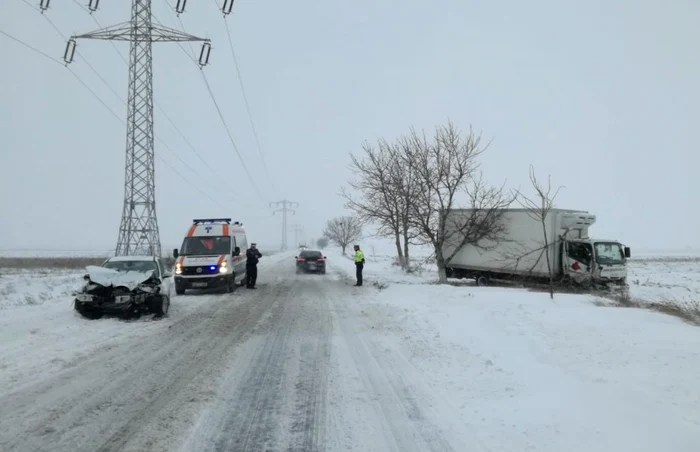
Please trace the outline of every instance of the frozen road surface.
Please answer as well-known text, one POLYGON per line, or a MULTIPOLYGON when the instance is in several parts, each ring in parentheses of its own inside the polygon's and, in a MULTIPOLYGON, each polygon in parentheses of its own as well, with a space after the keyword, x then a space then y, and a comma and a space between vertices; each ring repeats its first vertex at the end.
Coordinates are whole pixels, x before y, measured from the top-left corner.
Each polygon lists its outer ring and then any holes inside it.
POLYGON ((15 358, 37 361, 42 354, 48 365, 13 376, 11 366, 4 366, 9 375, 0 398, 0 450, 7 451, 235 451, 294 451, 371 450, 432 451, 460 450, 464 437, 451 437, 432 422, 427 411, 435 408, 435 403, 405 360, 378 360, 378 351, 364 341, 351 305, 358 290, 347 279, 331 271, 326 275, 295 275, 293 259, 279 257, 261 269, 259 289, 255 291, 240 289, 233 294, 187 295, 173 298, 171 317, 158 321, 138 321, 131 324, 108 318, 88 322, 71 314, 67 317, 70 322, 87 323, 80 331, 55 334, 51 343, 16 352, 15 358), (50 351, 41 352, 41 347, 56 347, 56 340, 81 351, 79 355, 51 364, 50 351), (114 334, 115 324, 130 332, 105 343, 100 334, 114 334), (177 305, 196 303, 198 308, 178 313, 177 305), (112 324, 106 333, 101 330, 105 323, 112 324))
POLYGON ((173 298, 169 317, 159 320, 83 319, 72 311, 67 288, 80 281, 79 276, 36 276, 42 282, 26 297, 17 292, 31 280, 25 273, 0 285, 0 362, 0 451, 16 452, 187 451, 376 452, 483 451, 696 451, 700 434, 697 380, 700 358, 700 329, 669 316, 643 311, 595 307, 586 297, 561 298, 551 303, 544 294, 494 288, 440 287, 408 282, 384 288, 372 284, 371 268, 366 287, 352 287, 352 262, 331 255, 327 275, 295 275, 293 254, 269 256, 261 263, 258 291, 239 289, 234 294, 189 294, 173 298))

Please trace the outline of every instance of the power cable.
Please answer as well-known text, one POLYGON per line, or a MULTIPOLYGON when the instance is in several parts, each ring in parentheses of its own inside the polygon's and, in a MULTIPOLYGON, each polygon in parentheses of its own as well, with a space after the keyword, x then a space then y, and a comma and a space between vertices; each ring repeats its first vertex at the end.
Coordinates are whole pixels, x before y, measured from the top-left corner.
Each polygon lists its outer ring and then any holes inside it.
MULTIPOLYGON (((270 172, 260 143, 259 136, 256 129, 248 100, 241 73, 234 47, 233 40, 228 22, 224 15, 224 22, 230 48, 237 74, 246 110, 254 137, 259 155, 263 164, 267 176, 272 185, 273 191, 278 198, 278 191, 270 172)), ((219 6, 217 0, 213 0, 218 10, 219 6)))
MULTIPOLYGON (((70 68, 66 68, 91 95, 97 99, 103 107, 123 125, 126 126, 126 122, 110 108, 104 100, 85 82, 70 68)), ((167 166, 187 183, 191 185, 211 201, 223 208, 225 207, 196 185, 190 181, 158 153, 154 151, 155 156, 157 157, 167 166)), ((64 64, 45 53, 37 49, 23 41, 0 29, 0 34, 6 36, 16 42, 30 49, 52 61, 63 66, 64 64)))
MULTIPOLYGON (((263 201, 265 201, 257 184, 251 174, 236 144, 230 129, 225 119, 217 101, 207 77, 203 71, 200 71, 209 94, 225 129, 229 139, 249 180, 256 192, 259 198, 263 201)), ((179 22, 183 32, 187 33, 184 24, 180 18, 176 18, 179 22)), ((190 49, 194 54, 194 52, 190 44, 190 49)))
MULTIPOLYGON (((154 104, 180 136, 199 160, 215 177, 219 178, 224 177, 205 161, 200 153, 182 131, 175 123, 158 101, 154 99, 154 104)), ((111 86, 90 64, 83 56, 80 57, 110 90, 123 104, 127 104, 115 90, 111 86)), ((113 42, 109 42, 127 67, 129 63, 113 42)), ((191 169, 198 176, 204 180, 206 179, 178 156, 178 159, 191 169)), ((175 154, 172 150, 158 135, 154 133, 156 139, 168 149, 175 154)), ((90 16, 99 28, 104 28, 97 18, 90 14, 90 16)), ((87 12, 91 12, 86 7, 78 2, 78 0, 73 0, 73 2, 87 12)), ((152 15, 156 22, 162 25, 155 15, 152 15)), ((55 29, 66 39, 60 31, 54 26, 55 29)), ((229 191, 229 196, 233 196, 229 191)))
MULTIPOLYGON (((192 149, 195 154, 215 176, 220 177, 202 158, 194 147, 170 118, 167 114, 157 103, 154 98, 154 102, 171 124, 178 132, 184 140, 192 149)), ((90 63, 87 59, 79 54, 80 58, 114 95, 127 107, 127 103, 90 63)), ((203 180, 208 180, 183 160, 181 156, 172 149, 159 135, 154 133, 155 138, 182 163, 197 176, 203 180)), ((43 14, 42 15, 52 27, 64 40, 68 40, 67 36, 61 31, 47 15, 43 14)), ((22 1, 37 12, 42 12, 26 0, 20 0, 22 1)), ((113 42, 113 46, 124 62, 126 61, 113 42)), ((98 20, 91 14, 91 16, 98 26, 102 27, 98 20)), ((74 3, 86 10, 86 8, 75 0, 74 3)), ((92 92, 92 89, 80 80, 83 85, 92 92)), ((234 200, 231 193, 227 192, 227 196, 231 196, 230 201, 234 200)), ((68 69, 72 72, 75 77, 76 74, 69 67, 68 69)), ((99 101, 106 105, 98 96, 99 101)), ((173 168, 167 162, 166 164, 173 168)), ((110 111, 114 114, 111 108, 110 111)), ((159 156, 160 159, 165 160, 159 156)), ((97 94, 93 92, 93 95, 97 94)))

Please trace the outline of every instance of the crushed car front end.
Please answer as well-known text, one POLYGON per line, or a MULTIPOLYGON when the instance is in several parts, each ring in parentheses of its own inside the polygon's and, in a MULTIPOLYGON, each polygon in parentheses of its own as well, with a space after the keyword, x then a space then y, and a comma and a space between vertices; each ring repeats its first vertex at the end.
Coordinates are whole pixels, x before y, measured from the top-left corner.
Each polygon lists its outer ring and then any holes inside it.
POLYGON ((129 275, 133 278, 124 278, 124 275, 119 275, 122 281, 106 279, 104 269, 98 271, 94 269, 85 276, 87 282, 79 292, 75 293, 74 304, 75 310, 85 317, 90 318, 98 318, 105 314, 130 315, 139 315, 150 310, 152 305, 161 298, 161 281, 152 274, 140 272, 136 275, 129 275))

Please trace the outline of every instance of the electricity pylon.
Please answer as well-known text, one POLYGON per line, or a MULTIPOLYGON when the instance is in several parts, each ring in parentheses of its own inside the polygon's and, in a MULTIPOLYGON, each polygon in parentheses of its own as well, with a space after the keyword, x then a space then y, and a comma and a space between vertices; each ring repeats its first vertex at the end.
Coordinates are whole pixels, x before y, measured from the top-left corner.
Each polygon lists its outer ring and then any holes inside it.
MULTIPOLYGON (((130 21, 80 35, 70 36, 64 55, 65 64, 72 63, 77 39, 91 39, 130 42, 127 119, 126 153, 124 201, 115 255, 162 255, 156 211, 155 192, 152 50, 152 42, 174 42, 203 41, 199 62, 201 68, 208 63, 211 46, 209 39, 201 38, 173 29, 152 23, 151 0, 132 0, 130 21)), ((184 12, 186 0, 179 0, 175 9, 178 14, 184 12)), ((91 1, 91 11, 97 7, 95 2, 91 1)))
POLYGON ((301 238, 303 238, 303 228, 300 224, 296 224, 292 226, 292 228, 295 234, 295 247, 297 247, 301 245, 301 238))
POLYGON ((270 203, 270 206, 274 205, 279 206, 283 206, 273 212, 273 216, 275 212, 282 212, 283 219, 282 232, 282 239, 281 250, 283 251, 287 249, 287 213, 290 212, 295 216, 295 210, 291 209, 294 207, 298 207, 299 203, 291 201, 286 200, 270 203))

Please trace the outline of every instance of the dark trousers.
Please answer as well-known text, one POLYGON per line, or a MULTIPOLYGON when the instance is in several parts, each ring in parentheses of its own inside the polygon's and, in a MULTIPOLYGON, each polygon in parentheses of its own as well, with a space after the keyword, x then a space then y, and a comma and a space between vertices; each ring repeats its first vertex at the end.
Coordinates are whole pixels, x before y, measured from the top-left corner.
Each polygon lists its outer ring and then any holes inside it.
POLYGON ((357 284, 358 286, 362 286, 363 280, 363 275, 362 275, 364 263, 363 265, 361 262, 355 263, 356 267, 356 274, 357 284))
POLYGON ((246 269, 246 283, 247 287, 255 287, 256 282, 257 278, 257 266, 247 266, 246 269))

